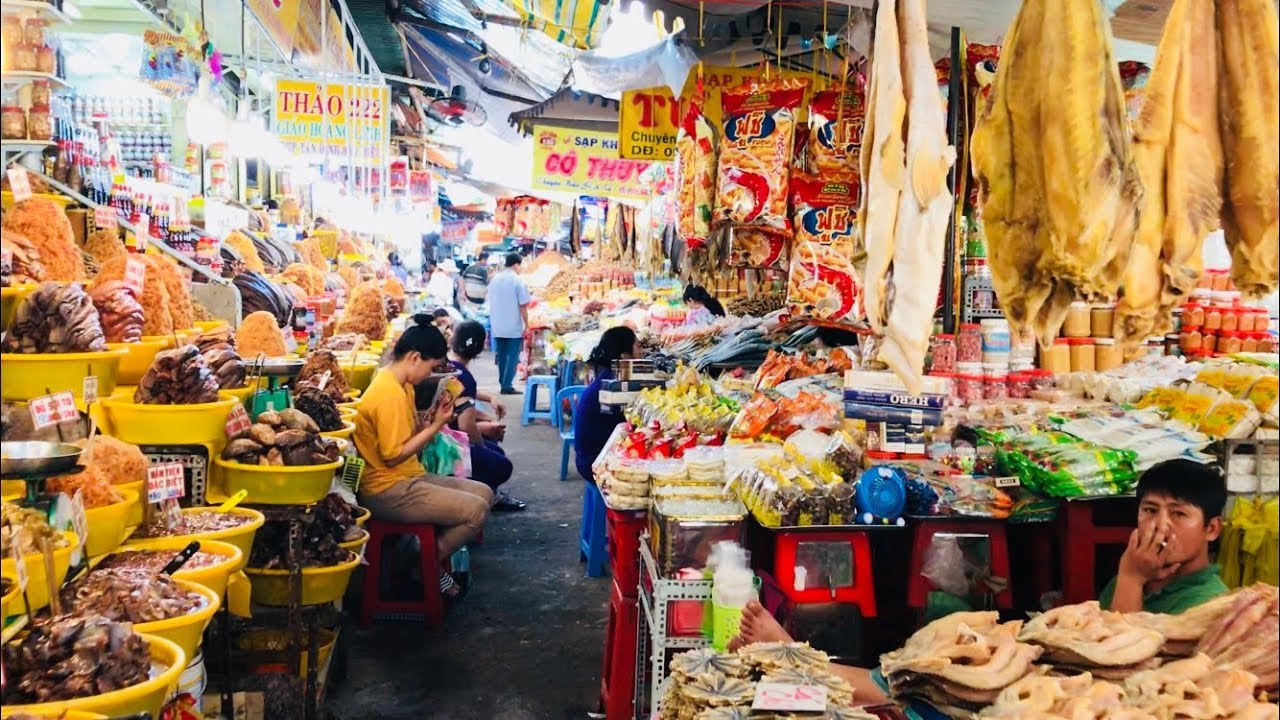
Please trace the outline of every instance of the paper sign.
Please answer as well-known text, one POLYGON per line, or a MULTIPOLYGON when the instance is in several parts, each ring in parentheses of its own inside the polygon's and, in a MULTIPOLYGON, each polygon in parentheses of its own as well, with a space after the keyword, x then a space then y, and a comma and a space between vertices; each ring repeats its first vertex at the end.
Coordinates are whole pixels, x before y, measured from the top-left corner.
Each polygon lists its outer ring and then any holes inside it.
POLYGON ((827 700, 827 688, 820 686, 806 686, 764 682, 756 684, 756 692, 752 706, 752 710, 763 710, 813 712, 820 712, 826 710, 827 700))
POLYGON ((1008 477, 996 477, 992 479, 995 487, 999 488, 1016 487, 1020 486, 1020 479, 1016 476, 1012 476, 1008 477))
POLYGON ((15 569, 20 590, 25 593, 28 583, 28 569, 25 562, 22 546, 25 539, 26 531, 20 528, 13 538, 11 546, 16 568, 15 569))
POLYGON ((78 489, 71 500, 72 522, 73 529, 82 543, 87 536, 88 530, 82 491, 78 489))
POLYGON ((185 495, 185 472, 183 464, 178 462, 153 465, 148 468, 147 479, 147 502, 154 504, 167 500, 180 498, 185 495))
POLYGON ((319 390, 323 391, 327 385, 329 381, 331 376, 331 370, 326 370, 322 375, 319 380, 317 385, 319 390))
POLYGON ((94 220, 96 228, 105 229, 115 229, 118 225, 118 216, 116 210, 111 207, 96 207, 94 213, 94 220))
POLYGON ((98 399, 98 389, 99 385, 97 376, 93 375, 89 375, 84 378, 82 394, 86 407, 94 402, 98 399))
POLYGON ((147 214, 140 214, 138 222, 135 226, 136 252, 144 252, 151 241, 149 233, 150 219, 147 214))
POLYGON ((251 427, 252 423, 243 405, 237 402, 232 408, 227 418, 225 427, 228 438, 234 438, 247 430, 251 427))
POLYGON ((14 202, 20 202, 31 198, 32 194, 27 171, 23 168, 19 167, 15 167, 8 170, 7 174, 10 184, 14 202))
POLYGON ((131 258, 126 261, 123 283, 126 287, 134 292, 135 297, 141 297, 145 283, 146 273, 147 268, 146 263, 139 259, 135 258, 131 258))
POLYGON ((75 404, 73 394, 69 391, 61 392, 35 398, 28 402, 28 408, 31 415, 34 428, 38 430, 55 425, 59 423, 79 419, 79 412, 75 404))

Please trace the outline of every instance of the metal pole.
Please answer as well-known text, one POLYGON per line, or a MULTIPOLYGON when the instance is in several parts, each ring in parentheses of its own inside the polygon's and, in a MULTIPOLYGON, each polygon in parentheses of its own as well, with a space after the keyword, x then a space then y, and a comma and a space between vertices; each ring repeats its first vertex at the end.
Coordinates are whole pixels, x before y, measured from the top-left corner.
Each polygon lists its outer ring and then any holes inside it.
MULTIPOLYGON (((961 96, 963 91, 962 74, 965 70, 961 45, 961 28, 952 26, 950 37, 950 71, 947 112, 947 132, 950 144, 958 149, 964 140, 960 121, 962 105, 967 99, 961 96)), ((955 296, 956 254, 956 213, 953 207, 950 217, 945 242, 942 290, 942 322, 944 333, 954 333, 956 321, 955 296)), ((958 172, 963 172, 957 160, 948 173, 948 187, 955 191, 958 172)), ((956 152, 962 160, 965 156, 963 152, 956 152)), ((963 203, 963 198, 957 198, 957 202, 963 203)))

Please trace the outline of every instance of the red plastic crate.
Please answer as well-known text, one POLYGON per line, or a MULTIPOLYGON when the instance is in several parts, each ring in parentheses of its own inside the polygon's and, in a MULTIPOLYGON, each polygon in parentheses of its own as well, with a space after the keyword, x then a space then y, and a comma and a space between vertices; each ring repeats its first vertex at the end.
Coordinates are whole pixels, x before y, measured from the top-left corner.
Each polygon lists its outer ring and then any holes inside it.
POLYGON ((635 674, 637 658, 637 646, 638 603, 635 598, 625 596, 616 581, 612 585, 612 589, 609 614, 607 623, 601 682, 600 703, 607 720, 629 720, 634 717, 635 674))
POLYGON ((607 545, 615 587, 622 592, 623 597, 634 599, 638 596, 639 580, 639 550, 642 536, 648 525, 647 511, 624 511, 611 509, 606 509, 607 545))

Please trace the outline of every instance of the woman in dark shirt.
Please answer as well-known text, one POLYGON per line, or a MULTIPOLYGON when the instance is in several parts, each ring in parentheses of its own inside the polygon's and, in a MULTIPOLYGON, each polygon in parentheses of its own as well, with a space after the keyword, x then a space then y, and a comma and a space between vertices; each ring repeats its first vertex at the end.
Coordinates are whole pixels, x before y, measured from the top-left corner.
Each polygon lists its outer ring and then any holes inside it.
POLYGON ((624 420, 621 411, 609 412, 602 408, 599 398, 602 381, 613 378, 612 363, 619 359, 636 357, 642 355, 642 349, 634 331, 627 327, 621 326, 606 330, 587 361, 594 366, 596 373, 595 378, 582 393, 573 417, 575 460, 578 471, 588 482, 595 482, 591 466, 607 442, 615 427, 624 420))

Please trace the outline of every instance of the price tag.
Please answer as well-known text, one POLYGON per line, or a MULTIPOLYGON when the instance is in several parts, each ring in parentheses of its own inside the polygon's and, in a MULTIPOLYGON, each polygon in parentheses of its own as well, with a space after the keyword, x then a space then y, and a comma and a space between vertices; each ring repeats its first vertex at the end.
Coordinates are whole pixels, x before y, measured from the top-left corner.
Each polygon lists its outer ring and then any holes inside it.
POLYGON ((14 202, 19 202, 32 198, 32 193, 27 172, 24 168, 18 167, 8 169, 7 174, 13 195, 14 202))
POLYGON ((1021 485, 1019 477, 1015 476, 1011 476, 1009 477, 997 477, 993 478, 993 484, 998 488, 1017 487, 1021 485))
POLYGON ((318 382, 318 389, 323 391, 327 385, 331 377, 331 370, 326 370, 321 376, 318 382))
POLYGON ((237 403, 232 408, 227 418, 225 427, 228 438, 234 438, 249 429, 252 424, 247 412, 242 404, 237 403))
POLYGON ((79 412, 75 405, 74 398, 70 390, 35 398, 28 402, 28 408, 31 415, 34 428, 38 430, 65 422, 79 419, 79 412))
POLYGON ((96 207, 94 213, 94 220, 96 228, 105 229, 114 229, 118 227, 118 216, 115 208, 109 207, 96 207))
POLYGON ((180 498, 185 495, 185 472, 183 464, 178 462, 173 462, 149 466, 147 474, 147 501, 152 504, 159 503, 163 501, 180 498))
POLYGON ((135 235, 137 247, 137 252, 144 252, 151 241, 149 233, 150 219, 147 214, 140 214, 139 219, 135 227, 135 235))
POLYGON ((123 282, 125 286, 134 292, 135 296, 141 297, 144 288, 147 268, 146 263, 139 259, 135 258, 129 258, 126 262, 123 282))
POLYGON ((87 535, 88 531, 83 498, 81 490, 77 490, 71 501, 72 526, 78 538, 80 538, 82 544, 87 535))
POLYGON ((83 392, 82 394, 86 408, 98 399, 98 391, 99 385, 97 376, 93 375, 89 375, 84 378, 83 385, 83 392))
POLYGON ((23 542, 27 533, 24 529, 19 529, 12 539, 12 553, 15 561, 17 580, 21 591, 25 592, 28 585, 28 569, 24 560, 24 554, 22 550, 23 542))
POLYGON ((757 684, 756 691, 752 706, 753 710, 795 711, 806 712, 820 712, 826 710, 827 700, 827 688, 820 686, 806 686, 763 682, 757 684))

